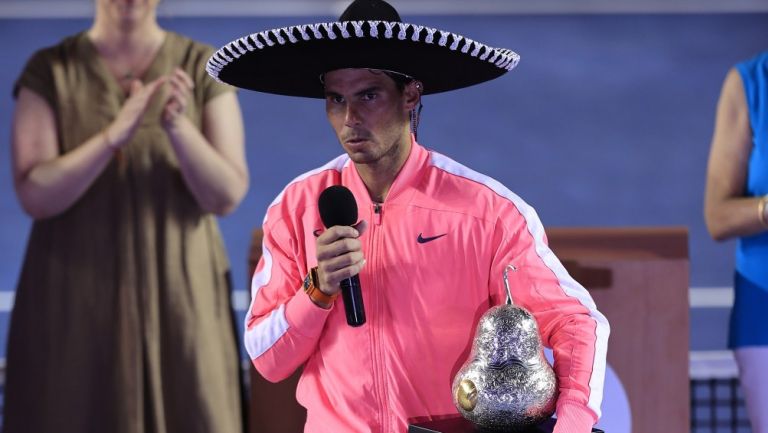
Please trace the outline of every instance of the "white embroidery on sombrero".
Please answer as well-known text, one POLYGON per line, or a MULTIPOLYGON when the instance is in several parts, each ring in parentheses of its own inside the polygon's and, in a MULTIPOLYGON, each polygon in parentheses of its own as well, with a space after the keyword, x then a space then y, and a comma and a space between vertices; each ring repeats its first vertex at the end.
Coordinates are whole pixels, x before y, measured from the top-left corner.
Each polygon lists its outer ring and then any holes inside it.
POLYGON ((275 41, 274 43, 269 37, 269 32, 267 31, 262 31, 257 34, 257 35, 262 37, 261 38, 266 44, 266 45, 270 47, 275 45, 275 41))
POLYGON ((374 21, 368 21, 370 28, 370 36, 374 38, 378 38, 378 26, 381 21, 377 20, 372 20, 374 21))
POLYGON ((227 62, 222 62, 218 56, 220 54, 217 52, 210 57, 208 64, 209 63, 211 67, 215 68, 219 68, 223 67, 226 63, 227 62))
POLYGON ((384 35, 386 39, 391 39, 393 35, 393 28, 397 23, 394 22, 382 21, 386 29, 385 30, 385 35, 384 35))
POLYGON ((512 60, 509 56, 505 55, 502 55, 495 64, 497 67, 501 68, 505 68, 506 65, 512 60))
POLYGON ((286 42, 284 38, 280 35, 280 29, 274 29, 269 32, 275 37, 277 41, 280 45, 284 45, 286 42))
POLYGON ((466 53, 468 52, 470 47, 474 42, 474 41, 470 39, 465 37, 464 40, 465 40, 465 44, 462 48, 461 51, 462 53, 466 53))
POLYGON ((263 44, 259 41, 257 37, 258 35, 254 33, 254 34, 249 35, 248 37, 253 44, 256 48, 257 49, 262 49, 264 48, 264 44, 263 44))
MULTIPOLYGON (((234 41, 233 41, 224 46, 227 48, 228 52, 224 54, 229 54, 230 58, 234 57, 234 59, 235 59, 239 58, 239 54, 238 54, 236 49, 233 47, 234 41)), ((232 61, 234 60, 229 60, 232 61)))
POLYGON ((347 27, 345 23, 337 22, 335 24, 338 29, 341 33, 342 34, 342 38, 347 39, 351 37, 350 33, 348 32, 347 27))
POLYGON ((419 41, 421 31, 425 28, 421 25, 411 25, 414 29, 413 36, 412 34, 411 40, 415 42, 419 41))
POLYGON ((483 46, 481 43, 475 42, 475 47, 471 54, 471 56, 476 57, 478 57, 478 55, 480 51, 483 46))
POLYGON ((434 34, 437 30, 436 28, 426 27, 427 35, 426 39, 425 37, 425 42, 429 44, 432 44, 434 39, 434 34))
POLYGON ((242 37, 238 40, 241 44, 241 45, 245 46, 248 51, 254 51, 255 49, 250 43, 248 40, 249 37, 247 35, 246 37, 242 37))
POLYGON ((409 26, 408 24, 398 23, 399 30, 398 35, 398 39, 401 40, 405 40, 406 38, 406 31, 409 26))
POLYGON ((229 44, 230 48, 230 50, 234 56, 235 58, 239 58, 240 56, 241 55, 246 53, 247 51, 238 43, 237 42, 239 41, 234 41, 229 44))
POLYGON ((209 60, 206 66, 206 71, 212 76, 216 77, 217 80, 218 78, 218 74, 222 68, 222 66, 212 56, 209 60))
POLYGON ((323 36, 319 29, 320 29, 320 24, 312 24, 308 26, 313 32, 314 37, 319 40, 324 38, 323 37, 323 36))
POLYGON ((223 50, 225 49, 222 49, 220 55, 221 53, 221 57, 222 57, 226 60, 225 65, 229 63, 233 62, 234 59, 231 56, 227 55, 226 51, 223 50))
POLYGON ((437 44, 444 47, 445 45, 446 47, 448 35, 451 33, 440 30, 440 38, 437 44))
POLYGON ((297 43, 298 41, 294 35, 293 36, 293 31, 294 27, 290 27, 284 27, 280 29, 285 33, 291 43, 297 43))
POLYGON ((458 47, 459 44, 463 38, 462 36, 454 34, 452 34, 453 38, 453 41, 449 48, 450 50, 455 51, 458 47))
POLYGON ((335 40, 337 36, 336 35, 333 30, 333 23, 322 23, 321 25, 325 30, 330 40, 335 40))
POLYGON ((508 49, 500 49, 504 56, 508 57, 508 61, 502 67, 506 69, 506 70, 510 70, 514 68, 519 63, 520 57, 518 54, 508 49))
POLYGON ((214 77, 218 80, 218 75, 221 70, 229 63, 221 59, 222 54, 220 52, 216 52, 209 60, 209 64, 214 72, 215 71, 214 77))
POLYGON ((342 37, 346 39, 351 37, 348 28, 349 23, 353 26, 356 37, 362 38, 366 37, 363 26, 368 23, 370 37, 379 38, 379 24, 384 24, 384 38, 393 40, 395 25, 398 29, 397 39, 402 40, 408 39, 407 30, 414 28, 410 40, 433 45, 436 31, 440 35, 438 44, 443 47, 447 46, 449 35, 453 40, 448 48, 456 52, 463 39, 464 43, 460 51, 465 54, 471 51, 470 55, 493 64, 501 69, 510 70, 517 66, 521 57, 516 53, 508 49, 494 48, 457 34, 429 27, 405 23, 373 20, 368 21, 335 22, 299 25, 259 32, 233 41, 225 45, 210 57, 206 66, 206 70, 214 78, 220 82, 219 75, 222 70, 236 59, 249 52, 263 49, 267 46, 271 47, 277 44, 284 45, 288 43, 295 44, 301 41, 293 35, 294 30, 298 30, 303 41, 338 38, 333 27, 338 29, 342 37), (422 41, 422 30, 427 31, 422 41), (276 42, 271 38, 270 34, 275 37, 276 42), (321 32, 321 28, 325 30, 325 34, 321 32), (307 31, 311 28, 312 34, 307 31))
POLYGON ((301 26, 296 26, 299 30, 300 33, 303 40, 306 41, 310 40, 310 36, 306 33, 306 28, 307 30, 308 25, 299 25, 301 26))
POLYGON ((503 67, 507 70, 511 70, 515 67, 516 67, 519 62, 520 58, 516 53, 512 52, 511 51, 509 55, 510 61, 503 67))
POLYGON ((364 24, 364 21, 352 21, 350 22, 354 28, 355 34, 356 37, 361 38, 359 37, 364 37, 364 33, 362 29, 362 25, 364 24))
POLYGON ((485 61, 494 50, 490 47, 485 45, 483 45, 483 47, 485 50, 483 54, 479 57, 479 59, 485 61))

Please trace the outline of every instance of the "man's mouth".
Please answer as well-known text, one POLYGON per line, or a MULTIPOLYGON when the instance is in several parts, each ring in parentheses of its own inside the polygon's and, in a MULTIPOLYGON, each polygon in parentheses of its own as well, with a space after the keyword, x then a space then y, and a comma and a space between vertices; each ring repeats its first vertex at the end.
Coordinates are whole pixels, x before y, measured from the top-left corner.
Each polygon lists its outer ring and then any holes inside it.
POLYGON ((364 137, 350 137, 352 138, 348 138, 343 141, 347 144, 355 145, 363 142, 368 141, 368 139, 364 137))

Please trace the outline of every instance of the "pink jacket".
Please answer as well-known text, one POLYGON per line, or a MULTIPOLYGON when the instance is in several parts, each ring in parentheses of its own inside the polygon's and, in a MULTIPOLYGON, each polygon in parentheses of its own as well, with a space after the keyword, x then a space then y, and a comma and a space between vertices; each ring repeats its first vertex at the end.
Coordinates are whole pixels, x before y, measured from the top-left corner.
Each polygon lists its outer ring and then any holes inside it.
POLYGON ((557 432, 587 433, 599 417, 609 326, 585 289, 570 277, 547 245, 544 229, 534 210, 500 183, 414 143, 408 159, 395 180, 384 203, 377 206, 371 200, 352 162, 344 155, 293 180, 271 204, 264 221, 263 256, 252 281, 252 302, 246 320, 245 344, 257 370, 267 379, 276 382, 290 375, 298 366, 306 365, 297 390, 297 400, 308 409, 306 432, 406 432, 408 423, 458 413, 452 402, 451 380, 467 358, 478 319, 490 306, 504 302, 503 268, 512 263, 519 271, 509 273, 514 302, 532 312, 538 322, 543 343, 554 350, 560 390, 557 407, 557 432), (367 323, 357 329, 347 325, 340 297, 329 311, 317 307, 300 288, 310 268, 316 266, 315 232, 324 229, 317 208, 317 198, 327 186, 342 183, 354 193, 359 209, 359 218, 370 222, 361 239, 367 263, 360 275, 367 323))

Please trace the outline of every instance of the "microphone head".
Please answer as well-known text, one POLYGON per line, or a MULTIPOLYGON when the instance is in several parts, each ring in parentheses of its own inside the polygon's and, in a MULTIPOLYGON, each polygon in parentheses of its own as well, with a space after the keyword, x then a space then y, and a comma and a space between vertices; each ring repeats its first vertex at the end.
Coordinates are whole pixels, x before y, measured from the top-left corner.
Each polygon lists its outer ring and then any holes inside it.
POLYGON ((334 226, 352 226, 357 222, 358 214, 357 205, 353 193, 347 188, 340 185, 334 185, 325 189, 320 195, 318 201, 319 210, 322 221, 326 228, 334 226))

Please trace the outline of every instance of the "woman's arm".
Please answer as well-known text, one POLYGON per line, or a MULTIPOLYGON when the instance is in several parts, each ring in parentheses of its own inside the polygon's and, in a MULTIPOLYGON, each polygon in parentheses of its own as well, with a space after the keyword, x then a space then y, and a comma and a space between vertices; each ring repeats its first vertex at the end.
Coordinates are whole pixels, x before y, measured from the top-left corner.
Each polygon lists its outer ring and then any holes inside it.
POLYGON ((182 70, 176 70, 170 79, 171 85, 171 93, 164 112, 164 125, 177 156, 184 181, 201 207, 207 211, 222 215, 232 212, 242 200, 249 186, 249 174, 245 158, 243 125, 238 101, 234 92, 226 92, 215 97, 206 103, 203 109, 203 128, 200 132, 183 113, 193 81, 182 70))
MULTIPOLYGON (((752 149, 751 130, 745 92, 741 78, 737 70, 731 68, 724 82, 718 106, 708 165, 704 211, 706 223, 711 236, 716 240, 724 240, 734 237, 749 236, 768 229, 760 219, 759 208, 760 197, 744 197, 749 157, 752 149)), ((768 215, 762 215, 764 220, 768 215)))
POLYGON ((35 219, 48 218, 62 213, 77 201, 105 168, 115 152, 127 143, 140 122, 152 97, 166 79, 162 78, 145 85, 137 81, 133 83, 130 96, 115 119, 109 127, 98 133, 70 152, 60 156, 55 115, 46 100, 33 91, 22 87, 17 97, 12 128, 12 162, 15 189, 23 210, 35 219))

